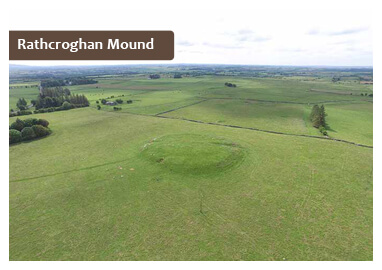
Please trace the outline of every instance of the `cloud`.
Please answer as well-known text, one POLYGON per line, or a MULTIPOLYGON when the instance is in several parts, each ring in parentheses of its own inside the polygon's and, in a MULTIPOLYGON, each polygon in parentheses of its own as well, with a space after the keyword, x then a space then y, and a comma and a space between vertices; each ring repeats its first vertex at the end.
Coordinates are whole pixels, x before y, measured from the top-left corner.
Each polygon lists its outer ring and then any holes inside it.
POLYGON ((284 52, 295 53, 306 52, 306 50, 305 49, 297 48, 283 48, 279 49, 280 52, 284 52))
POLYGON ((195 43, 185 40, 181 40, 177 42, 177 45, 184 46, 194 46, 195 44, 195 43))
POLYGON ((307 33, 309 35, 317 35, 321 33, 320 30, 316 29, 318 28, 312 28, 314 29, 310 29, 307 33))
POLYGON ((239 30, 238 30, 237 34, 240 35, 245 35, 254 34, 254 32, 252 30, 248 29, 241 29, 239 30))
POLYGON ((332 45, 343 45, 354 44, 357 42, 354 40, 345 40, 336 42, 329 43, 332 45))
POLYGON ((205 52, 194 50, 189 51, 187 50, 178 50, 177 53, 187 53, 198 54, 202 54, 205 52))
POLYGON ((250 29, 239 29, 238 31, 234 32, 226 32, 222 34, 227 35, 229 35, 233 37, 235 39, 240 42, 262 42, 267 41, 273 39, 269 36, 259 35, 252 30, 250 29))
POLYGON ((310 29, 307 33, 309 35, 318 35, 337 36, 354 34, 368 30, 368 27, 354 27, 356 28, 351 28, 333 31, 325 31, 315 28, 310 29))
POLYGON ((240 45, 224 44, 218 43, 214 43, 204 42, 203 45, 206 46, 212 47, 215 48, 233 49, 239 49, 244 48, 244 47, 240 45))
POLYGON ((368 30, 368 28, 366 27, 357 27, 359 28, 346 29, 338 31, 330 32, 329 35, 344 35, 353 34, 361 32, 368 30))
POLYGON ((262 42, 267 41, 272 39, 272 38, 264 36, 260 36, 244 35, 246 36, 241 36, 237 38, 238 41, 245 42, 262 42))

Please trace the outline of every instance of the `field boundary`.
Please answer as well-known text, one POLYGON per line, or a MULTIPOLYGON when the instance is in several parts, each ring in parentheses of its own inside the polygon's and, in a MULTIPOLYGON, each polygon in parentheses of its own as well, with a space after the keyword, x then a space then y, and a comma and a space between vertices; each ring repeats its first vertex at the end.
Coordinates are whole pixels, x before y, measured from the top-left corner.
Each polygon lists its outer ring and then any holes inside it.
POLYGON ((204 99, 211 100, 235 100, 248 101, 252 101, 268 103, 273 103, 278 104, 276 103, 285 104, 290 104, 309 105, 321 104, 330 103, 344 103, 349 102, 347 103, 362 102, 369 102, 371 101, 363 100, 331 100, 315 102, 305 102, 285 101, 274 101, 270 100, 252 99, 238 98, 210 97, 203 97, 204 99))
MULTIPOLYGON (((184 121, 201 124, 219 126, 240 129, 249 130, 267 133, 279 135, 310 138, 325 140, 329 141, 340 142, 366 148, 373 149, 373 146, 371 146, 354 142, 341 139, 311 135, 303 134, 297 134, 275 131, 262 129, 258 128, 250 127, 245 127, 234 125, 222 124, 210 122, 205 122, 200 120, 196 120, 184 118, 179 118, 161 115, 149 114, 142 114, 129 112, 125 111, 127 112, 121 112, 123 113, 133 115, 149 117, 153 117, 165 119, 179 120, 184 121)), ((116 113, 111 111, 110 111, 107 113, 116 113)))
POLYGON ((182 106, 172 109, 162 112, 155 114, 155 116, 157 116, 167 113, 171 112, 184 108, 192 106, 203 102, 207 101, 207 99, 205 99, 194 103, 182 106))
POLYGON ((341 142, 367 148, 373 148, 373 146, 366 145, 353 142, 341 139, 339 139, 328 137, 324 137, 311 135, 301 134, 295 134, 282 132, 267 130, 257 128, 249 127, 245 127, 234 125, 222 124, 210 122, 204 122, 199 120, 195 120, 183 118, 177 118, 160 115, 155 117, 163 118, 180 120, 197 123, 204 124, 234 128, 241 129, 256 131, 267 133, 282 135, 290 136, 303 137, 319 139, 333 141, 341 142))

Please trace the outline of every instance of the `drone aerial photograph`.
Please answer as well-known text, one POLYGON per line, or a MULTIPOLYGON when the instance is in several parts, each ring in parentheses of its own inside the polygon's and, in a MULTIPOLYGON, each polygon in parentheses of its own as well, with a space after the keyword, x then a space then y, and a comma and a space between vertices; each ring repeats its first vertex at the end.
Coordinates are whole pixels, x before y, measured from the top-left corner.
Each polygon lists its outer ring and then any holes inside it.
MULTIPOLYGON (((373 261, 373 60, 372 21, 369 14, 350 9, 340 13, 336 10, 277 10, 252 13, 253 9, 240 6, 242 12, 202 10, 197 14, 184 9, 153 15, 140 20, 140 11, 123 18, 123 10, 99 10, 86 16, 94 25, 73 21, 60 28, 53 12, 26 25, 28 18, 12 21, 8 30, 94 30, 98 29, 119 30, 168 30, 174 32, 174 59, 166 61, 109 61, 41 60, 9 61, 9 190, 8 227, 9 261, 373 261), (95 22, 102 11, 105 15, 104 22, 95 22)), ((155 49, 155 41, 152 37, 146 49, 155 49)), ((70 17, 81 17, 79 10, 72 10, 70 17)), ((30 11, 20 9, 20 19, 30 11)), ((81 48, 70 52, 74 57, 80 53, 81 48)), ((132 42, 126 45, 135 54, 132 42)))

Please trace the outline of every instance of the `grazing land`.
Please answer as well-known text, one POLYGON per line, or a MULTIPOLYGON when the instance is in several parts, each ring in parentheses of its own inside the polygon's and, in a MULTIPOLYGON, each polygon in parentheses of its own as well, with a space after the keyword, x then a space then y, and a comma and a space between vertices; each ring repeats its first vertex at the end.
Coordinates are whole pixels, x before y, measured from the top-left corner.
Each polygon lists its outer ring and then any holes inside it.
MULTIPOLYGON (((19 116, 22 120, 33 117, 48 119, 52 133, 44 139, 10 145, 10 234, 10 260, 373 260, 373 101, 372 69, 343 69, 229 66, 181 66, 94 67, 73 69, 60 68, 49 70, 50 77, 65 79, 73 75, 93 78, 98 83, 67 86, 72 95, 85 95, 90 103, 89 107, 19 116), (326 106, 327 137, 311 124, 309 116, 314 104, 326 106), (150 74, 161 74, 159 79, 148 79, 150 74), (123 101, 114 105, 102 104, 103 99, 107 102, 123 101), (225 82, 233 83, 237 87, 226 87, 225 82), (174 73, 183 75, 174 79, 174 73)), ((36 81, 46 79, 43 71, 11 70, 10 87, 21 83, 35 85, 36 81)), ((17 99, 24 98, 29 102, 38 96, 38 87, 10 89, 10 108, 16 109, 17 99)), ((10 124, 17 119, 11 116, 10 124)))

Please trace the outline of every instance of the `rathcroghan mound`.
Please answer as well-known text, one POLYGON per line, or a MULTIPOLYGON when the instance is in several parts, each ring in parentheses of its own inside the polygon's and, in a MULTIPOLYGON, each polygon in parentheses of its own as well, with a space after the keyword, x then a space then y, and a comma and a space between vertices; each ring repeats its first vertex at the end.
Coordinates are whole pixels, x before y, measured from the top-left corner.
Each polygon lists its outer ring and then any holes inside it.
POLYGON ((176 134, 174 135, 167 135, 159 138, 155 138, 144 145, 141 155, 154 164, 170 171, 181 173, 202 174, 219 173, 235 166, 244 158, 244 152, 242 147, 236 143, 221 137, 214 137, 202 135, 190 134, 176 134))

